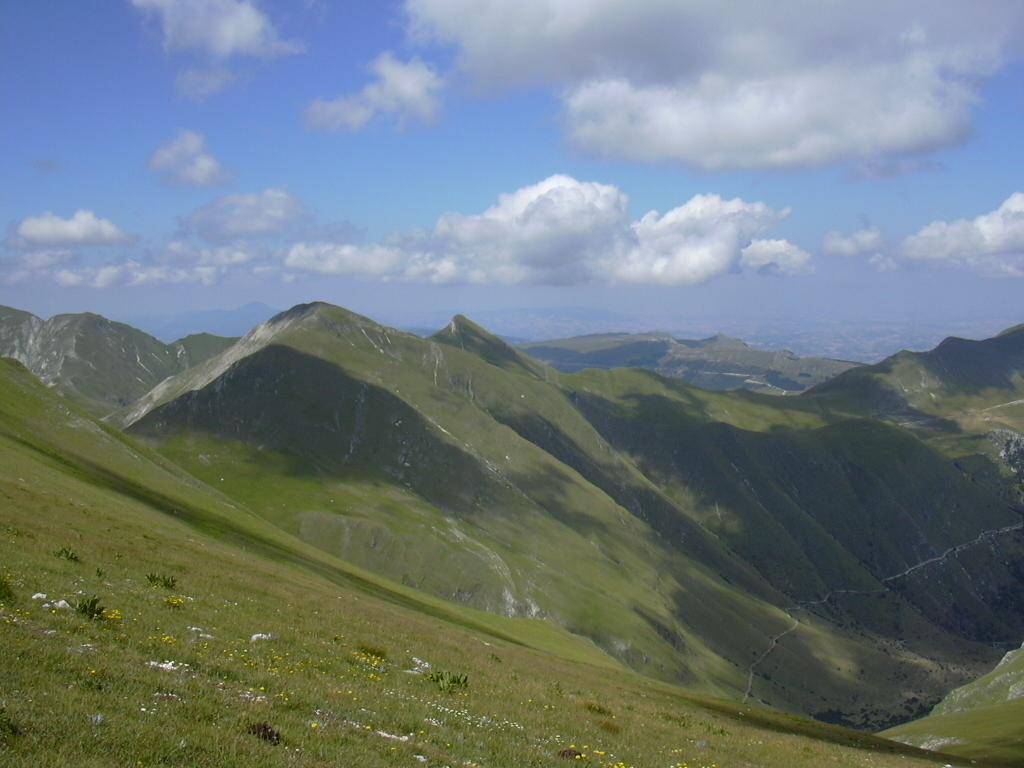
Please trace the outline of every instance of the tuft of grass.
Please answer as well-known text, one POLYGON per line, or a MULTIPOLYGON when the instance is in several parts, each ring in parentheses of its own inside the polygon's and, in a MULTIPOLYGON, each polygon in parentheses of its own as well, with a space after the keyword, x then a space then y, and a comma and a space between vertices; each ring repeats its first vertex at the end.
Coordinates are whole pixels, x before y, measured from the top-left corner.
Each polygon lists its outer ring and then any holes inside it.
POLYGON ((584 708, 588 711, 594 714, 604 716, 612 716, 612 711, 604 706, 596 702, 589 701, 584 703, 584 708))
POLYGON ((427 673, 427 679, 435 683, 442 693, 450 693, 468 688, 468 676, 465 674, 454 673, 444 670, 440 670, 427 673))
POLYGON ((53 552, 55 556, 61 559, 76 563, 80 562, 80 558, 76 551, 65 546, 53 552))
POLYGON ((176 577, 149 572, 146 577, 150 586, 155 587, 161 587, 165 589, 172 590, 177 586, 177 582, 176 577))
POLYGON ((76 611, 90 620, 95 620, 102 617, 105 609, 100 603, 98 597, 94 596, 88 598, 84 598, 77 603, 76 611))

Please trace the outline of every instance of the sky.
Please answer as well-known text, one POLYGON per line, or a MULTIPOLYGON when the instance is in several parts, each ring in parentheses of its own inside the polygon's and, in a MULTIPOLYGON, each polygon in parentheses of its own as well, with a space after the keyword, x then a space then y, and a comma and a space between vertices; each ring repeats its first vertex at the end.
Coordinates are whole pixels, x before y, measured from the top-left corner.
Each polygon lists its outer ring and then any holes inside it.
POLYGON ((927 327, 992 331, 1024 319, 1020 297, 1024 281, 1024 4, 1016 0, 699 1, 678 0, 431 0, 327 2, 323 0, 42 0, 0 4, 0 302, 42 314, 88 310, 119 318, 326 299, 393 324, 435 323, 457 312, 494 316, 523 309, 573 312, 582 331, 600 312, 667 329, 821 328, 927 327))

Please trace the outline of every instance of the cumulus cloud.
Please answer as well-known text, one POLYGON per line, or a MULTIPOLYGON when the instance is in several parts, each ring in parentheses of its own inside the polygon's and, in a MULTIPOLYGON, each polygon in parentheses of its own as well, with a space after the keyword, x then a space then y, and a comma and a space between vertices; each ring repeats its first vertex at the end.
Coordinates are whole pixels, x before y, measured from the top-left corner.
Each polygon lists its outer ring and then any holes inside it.
POLYGON ((194 211, 183 223, 183 227, 187 232, 196 234, 212 243, 226 243, 246 238, 263 237, 281 234, 303 219, 306 214, 302 203, 283 189, 271 188, 258 193, 228 195, 212 202, 194 211))
POLYGON ((273 24, 255 4, 246 0, 132 0, 133 5, 141 11, 158 18, 162 29, 164 44, 168 50, 190 50, 199 51, 218 59, 240 56, 271 58, 300 52, 304 49, 300 42, 281 39, 273 24))
POLYGON ((809 268, 812 257, 809 253, 794 244, 782 239, 761 239, 753 241, 742 250, 740 264, 744 267, 767 273, 788 274, 797 274, 809 268))
POLYGON ((207 151, 206 142, 203 135, 190 131, 182 130, 173 141, 157 150, 149 161, 149 168, 171 182, 191 186, 203 187, 219 185, 228 179, 228 174, 217 159, 207 151))
POLYGON ((391 114, 401 123, 411 119, 429 123, 435 118, 440 108, 439 99, 444 81, 431 66, 415 58, 405 63, 397 59, 388 51, 374 61, 370 68, 376 79, 366 86, 359 93, 330 100, 317 99, 308 107, 306 115, 308 124, 313 128, 331 131, 343 130, 356 131, 362 129, 378 114, 391 114))
POLYGON ((392 272, 400 263, 402 255, 399 250, 381 246, 364 246, 326 242, 298 242, 290 248, 284 260, 287 267, 297 270, 333 274, 359 274, 381 276, 392 272))
POLYGON ((731 3, 637 0, 627 5, 611 0, 582 3, 559 0, 406 0, 413 38, 455 47, 459 67, 483 88, 550 86, 563 96, 567 132, 576 145, 598 154, 644 161, 676 160, 703 169, 803 167, 850 161, 869 167, 908 167, 901 158, 913 158, 964 139, 970 130, 980 84, 1019 54, 1024 36, 1024 6, 1016 0, 990 0, 981 14, 973 5, 955 0, 841 0, 824 6, 815 0, 794 0, 783 5, 757 2, 731 3))
POLYGON ((902 251, 907 258, 927 262, 947 263, 991 274, 1024 276, 1024 193, 1015 192, 994 211, 973 218, 950 221, 934 221, 904 240, 902 251))
POLYGON ((17 227, 12 243, 21 247, 61 247, 122 245, 131 242, 132 238, 109 220, 100 218, 90 210, 79 209, 72 217, 66 219, 49 212, 38 216, 25 218, 17 227))
POLYGON ((785 273, 797 271, 808 263, 810 255, 786 241, 755 239, 788 215, 788 210, 777 211, 765 204, 702 194, 663 215, 653 210, 634 223, 628 216, 628 196, 614 186, 557 175, 500 197, 495 205, 478 214, 446 213, 431 230, 396 236, 376 245, 298 243, 286 255, 285 264, 289 269, 338 274, 356 274, 439 283, 461 282, 474 283, 567 285, 594 281, 682 285, 698 283, 725 273, 747 269, 785 273))

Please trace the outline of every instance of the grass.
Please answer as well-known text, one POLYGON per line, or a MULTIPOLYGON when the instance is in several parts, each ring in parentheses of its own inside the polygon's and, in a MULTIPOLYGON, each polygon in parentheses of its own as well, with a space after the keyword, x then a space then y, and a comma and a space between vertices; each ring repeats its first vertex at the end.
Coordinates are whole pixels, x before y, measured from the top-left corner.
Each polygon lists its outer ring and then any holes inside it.
POLYGON ((196 766, 357 765, 372 766, 416 765, 422 755, 430 764, 556 766, 559 750, 576 749, 583 764, 594 766, 670 764, 750 766, 817 766, 825 762, 879 766, 928 765, 929 756, 864 735, 758 709, 699 699, 624 670, 575 662, 459 626, 225 543, 134 498, 76 479, 33 459, 0 464, 0 491, 7 501, 5 522, 18 532, 0 536, 0 554, 19 592, 69 596, 92 589, 120 618, 91 621, 74 613, 43 610, 38 602, 2 610, 5 662, 0 670, 0 699, 4 706, 0 763, 12 766, 71 764, 78 766, 185 764, 196 766), (169 611, 143 574, 166 568, 189 570, 188 602, 180 611, 169 611), (103 581, 51 555, 54 531, 72 537, 87 560, 104 565, 103 581), (416 669, 416 659, 470 676, 472 685, 445 693, 416 669), (614 717, 584 707, 599 698, 614 703, 614 717), (251 641, 256 633, 270 635, 270 640, 251 641))

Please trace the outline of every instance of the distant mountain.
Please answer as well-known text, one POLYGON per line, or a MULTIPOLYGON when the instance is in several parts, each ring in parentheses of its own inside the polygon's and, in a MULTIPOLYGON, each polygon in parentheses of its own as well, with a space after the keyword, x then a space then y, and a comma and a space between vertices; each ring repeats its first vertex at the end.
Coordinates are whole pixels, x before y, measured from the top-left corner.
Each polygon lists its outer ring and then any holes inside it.
POLYGON ((855 367, 856 363, 819 358, 801 358, 788 351, 768 351, 754 348, 739 340, 722 335, 700 340, 682 340, 663 333, 639 334, 616 333, 590 335, 521 345, 521 349, 565 372, 574 372, 590 368, 607 369, 625 367, 644 368, 707 389, 722 391, 740 389, 780 394, 799 392, 855 367))
POLYGON ((877 364, 853 369, 815 388, 814 396, 823 403, 867 416, 883 418, 905 426, 922 429, 978 432, 1005 429, 1024 431, 1024 326, 1015 326, 990 339, 978 341, 950 337, 928 352, 900 352, 877 364))
POLYGON ((208 361, 163 382, 116 418, 168 458, 291 534, 369 570, 439 596, 500 614, 544 618, 589 639, 605 652, 640 671, 718 695, 757 699, 833 721, 876 727, 922 715, 945 693, 994 663, 993 643, 1024 635, 1024 547, 1019 496, 987 432, 909 430, 817 390, 784 399, 745 391, 713 392, 633 367, 562 374, 461 316, 426 340, 330 305, 309 303, 278 315, 208 361))
POLYGON ((280 311, 265 304, 253 302, 234 309, 220 310, 193 311, 164 315, 136 315, 119 318, 125 322, 167 342, 190 335, 206 333, 230 337, 242 336, 258 324, 262 323, 280 311))
POLYGON ((163 380, 219 353, 234 343, 235 339, 202 334, 188 336, 168 345, 130 326, 90 313, 57 315, 45 321, 29 313, 0 306, 0 356, 14 358, 23 364, 47 384, 82 404, 94 413, 102 415, 133 402, 163 380))

